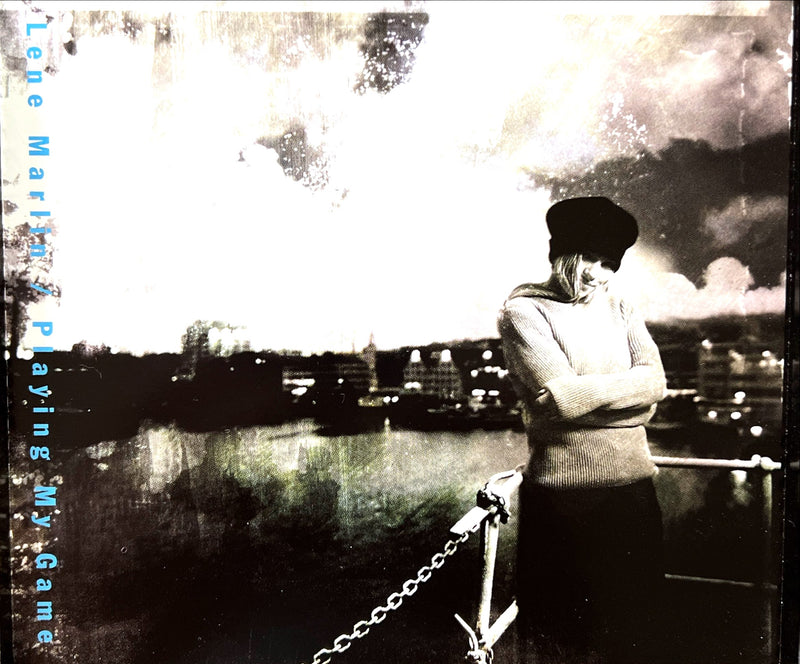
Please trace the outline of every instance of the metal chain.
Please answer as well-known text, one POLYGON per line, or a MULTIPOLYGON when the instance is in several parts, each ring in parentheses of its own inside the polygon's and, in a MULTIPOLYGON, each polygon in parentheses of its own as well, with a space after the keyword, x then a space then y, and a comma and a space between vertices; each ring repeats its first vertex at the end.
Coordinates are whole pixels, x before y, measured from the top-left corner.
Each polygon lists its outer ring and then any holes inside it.
POLYGON ((418 570, 415 578, 409 579, 403 583, 401 591, 392 593, 387 597, 385 605, 379 605, 372 611, 369 620, 361 620, 354 625, 351 634, 342 634, 335 639, 332 648, 324 648, 318 651, 313 657, 312 664, 328 664, 331 660, 333 654, 345 652, 356 639, 361 639, 369 633, 371 627, 384 621, 390 612, 399 609, 405 598, 414 595, 417 591, 420 585, 430 580, 433 571, 441 568, 445 563, 447 558, 455 554, 459 545, 467 540, 471 534, 481 526, 478 522, 473 528, 465 532, 459 538, 448 540, 443 551, 434 555, 429 565, 425 565, 418 570))

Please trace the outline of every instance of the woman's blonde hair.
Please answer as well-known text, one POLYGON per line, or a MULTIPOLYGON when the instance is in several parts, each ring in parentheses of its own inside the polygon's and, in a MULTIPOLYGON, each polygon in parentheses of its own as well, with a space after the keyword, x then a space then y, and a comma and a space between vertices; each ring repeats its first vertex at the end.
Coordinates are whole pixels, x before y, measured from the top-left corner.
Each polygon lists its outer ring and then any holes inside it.
POLYGON ((569 253, 558 256, 554 259, 552 265, 552 271, 550 279, 550 285, 556 288, 564 296, 566 301, 574 303, 580 299, 580 294, 582 282, 582 276, 578 269, 583 257, 580 253, 569 253))

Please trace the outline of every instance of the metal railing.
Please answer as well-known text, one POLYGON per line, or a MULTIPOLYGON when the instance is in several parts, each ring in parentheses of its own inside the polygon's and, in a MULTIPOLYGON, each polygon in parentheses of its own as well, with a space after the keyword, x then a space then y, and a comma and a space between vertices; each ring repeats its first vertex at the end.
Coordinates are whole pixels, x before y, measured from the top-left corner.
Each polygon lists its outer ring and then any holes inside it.
POLYGON ((749 460, 738 460, 695 458, 684 458, 657 456, 652 458, 657 466, 688 469, 735 470, 752 471, 760 475, 760 481, 754 485, 756 489, 756 498, 761 503, 760 524, 764 537, 762 549, 762 565, 760 577, 757 581, 749 582, 703 577, 696 577, 668 574, 667 578, 686 580, 691 580, 740 586, 740 587, 777 589, 775 585, 768 583, 772 566, 773 552, 770 538, 773 527, 773 514, 774 498, 773 473, 782 469, 782 464, 767 457, 756 455, 749 460))
MULTIPOLYGON (((511 495, 522 483, 520 468, 493 476, 478 494, 478 504, 465 514, 450 530, 451 538, 460 538, 480 526, 483 566, 476 624, 474 629, 456 613, 456 618, 467 633, 471 645, 466 659, 477 664, 489 664, 493 656, 493 646, 516 618, 518 611, 516 600, 512 602, 492 624, 490 617, 494 576, 500 524, 506 522, 509 516, 508 507, 511 495)), ((760 515, 762 534, 762 568, 756 581, 745 581, 666 574, 668 580, 729 585, 764 591, 763 629, 765 633, 762 642, 765 654, 773 652, 775 633, 774 598, 778 587, 770 581, 773 557, 773 473, 782 470, 782 464, 767 457, 756 455, 749 460, 732 459, 686 458, 659 456, 653 457, 653 461, 661 468, 703 469, 712 470, 741 470, 757 474, 758 482, 754 483, 762 507, 760 515)))
POLYGON ((727 579, 670 574, 666 574, 667 580, 730 586, 761 592, 762 610, 761 615, 763 635, 761 642, 762 654, 769 658, 774 652, 776 635, 775 622, 776 603, 778 588, 772 580, 775 555, 774 542, 774 489, 773 474, 782 470, 782 464, 765 456, 755 455, 749 460, 733 459, 683 458, 659 456, 653 457, 654 462, 660 467, 668 468, 743 471, 753 474, 754 481, 755 500, 760 503, 761 560, 760 567, 755 579, 750 581, 738 581, 727 579))

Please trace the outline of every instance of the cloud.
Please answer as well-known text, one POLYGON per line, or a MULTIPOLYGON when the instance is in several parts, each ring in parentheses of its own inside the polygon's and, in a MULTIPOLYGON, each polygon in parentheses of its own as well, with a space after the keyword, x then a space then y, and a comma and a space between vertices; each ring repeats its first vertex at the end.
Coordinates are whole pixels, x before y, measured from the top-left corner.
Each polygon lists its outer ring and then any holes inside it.
POLYGON ((759 199, 747 196, 737 196, 723 209, 710 211, 703 222, 703 229, 712 237, 712 244, 715 249, 725 248, 745 240, 748 234, 755 232, 754 227, 760 224, 770 224, 776 219, 784 219, 787 214, 787 206, 785 197, 772 196, 759 199))
POLYGON ((672 141, 667 147, 657 152, 599 162, 588 172, 552 177, 533 172, 529 175, 534 187, 549 187, 555 200, 576 196, 606 195, 632 212, 639 222, 640 238, 637 245, 650 252, 671 256, 672 270, 684 275, 695 285, 701 285, 705 268, 714 259, 730 255, 749 267, 757 286, 775 287, 785 267, 785 251, 788 205, 786 194, 789 177, 789 134, 782 132, 739 148, 715 150, 708 143, 684 139, 672 141))
POLYGON ((673 272, 648 270, 644 265, 624 265, 620 271, 625 283, 621 286, 637 302, 644 317, 649 321, 660 322, 731 315, 742 316, 766 313, 780 313, 784 311, 786 299, 786 281, 783 273, 780 285, 770 288, 752 288, 754 281, 747 267, 733 257, 722 257, 711 262, 703 272, 704 284, 699 287, 690 282, 685 276, 673 272))
POLYGON ((634 210, 643 230, 637 250, 648 257, 654 294, 709 292, 702 275, 708 263, 727 256, 748 267, 755 283, 745 292, 765 303, 780 274, 785 221, 777 208, 789 178, 778 151, 788 148, 786 100, 778 95, 786 77, 775 52, 787 36, 772 14, 744 17, 609 15, 601 12, 563 16, 558 3, 431 3, 423 40, 415 49, 413 67, 390 92, 353 92, 365 64, 359 49, 364 17, 352 14, 211 12, 172 15, 172 44, 156 42, 152 20, 132 36, 103 13, 96 32, 90 14, 75 13, 76 55, 53 54, 56 72, 48 77, 48 105, 39 111, 60 148, 52 154, 48 196, 58 203, 57 269, 64 285, 60 329, 70 345, 81 339, 135 350, 176 350, 185 327, 196 319, 219 319, 252 331, 254 348, 347 349, 365 344, 372 330, 383 347, 494 334, 495 311, 517 283, 545 278, 549 267, 544 213, 552 200, 568 194, 607 193, 634 210), (296 149, 321 156, 325 186, 315 189, 286 175, 276 152, 296 149), (559 173, 561 178, 520 183, 520 166, 539 174, 559 173), (268 142, 295 127, 304 133, 298 142, 268 142), (755 31, 759 47, 730 31, 740 28, 755 31), (745 64, 747 108, 738 103, 745 64), (742 119, 742 132, 718 133, 742 119))
POLYGON ((708 17, 702 20, 678 20, 663 26, 672 39, 658 41, 644 58, 651 66, 641 70, 643 75, 632 80, 630 86, 631 112, 648 130, 650 145, 661 148, 674 136, 706 141, 716 148, 729 149, 788 128, 788 93, 790 74, 782 63, 788 47, 788 29, 782 34, 773 30, 772 16, 756 19, 708 17))
POLYGON ((615 16, 590 11, 567 18, 544 13, 532 21, 521 18, 493 33, 502 44, 481 41, 477 53, 497 50, 510 63, 508 69, 495 72, 499 80, 506 81, 512 71, 513 84, 504 86, 494 103, 505 100, 506 113, 498 146, 525 168, 555 173, 586 168, 598 160, 664 149, 674 137, 705 141, 717 149, 729 149, 788 129, 790 72, 787 63, 791 10, 790 3, 772 3, 762 16, 658 15, 625 11, 615 16))

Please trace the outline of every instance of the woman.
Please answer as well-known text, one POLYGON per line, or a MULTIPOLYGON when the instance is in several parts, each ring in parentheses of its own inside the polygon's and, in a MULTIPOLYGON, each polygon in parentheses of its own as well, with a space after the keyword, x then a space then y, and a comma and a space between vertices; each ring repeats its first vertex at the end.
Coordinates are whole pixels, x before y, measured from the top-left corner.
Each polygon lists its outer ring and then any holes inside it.
POLYGON ((656 610, 663 573, 661 549, 661 516, 652 481, 656 469, 650 457, 644 426, 665 394, 665 379, 659 353, 642 320, 608 286, 626 251, 637 239, 638 229, 634 216, 604 197, 567 199, 552 206, 545 217, 551 234, 550 251, 552 273, 547 283, 522 285, 513 291, 500 313, 499 326, 508 373, 523 404, 530 455, 521 490, 518 578, 519 625, 526 659, 537 662, 645 662, 655 659, 656 610))

